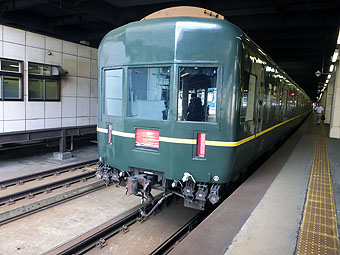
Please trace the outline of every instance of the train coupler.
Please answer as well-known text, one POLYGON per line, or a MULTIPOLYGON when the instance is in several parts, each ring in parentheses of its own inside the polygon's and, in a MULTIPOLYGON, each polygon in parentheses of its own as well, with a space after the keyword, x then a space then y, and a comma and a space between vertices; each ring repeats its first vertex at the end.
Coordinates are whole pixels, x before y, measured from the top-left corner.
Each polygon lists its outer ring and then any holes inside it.
POLYGON ((143 203, 145 198, 147 198, 151 200, 153 200, 153 197, 151 193, 151 180, 147 178, 148 177, 142 174, 141 175, 137 175, 128 177, 127 180, 126 188, 127 190, 127 194, 132 195, 142 196, 142 203, 143 203))

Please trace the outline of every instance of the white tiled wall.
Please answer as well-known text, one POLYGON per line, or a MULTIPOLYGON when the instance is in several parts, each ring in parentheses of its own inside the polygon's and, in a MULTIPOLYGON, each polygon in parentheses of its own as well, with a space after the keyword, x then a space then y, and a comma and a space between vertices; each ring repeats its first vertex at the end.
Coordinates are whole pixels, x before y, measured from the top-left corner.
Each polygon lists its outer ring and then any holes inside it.
POLYGON ((0 57, 5 58, 9 58, 24 61, 24 101, 0 101, 0 133, 8 132, 65 127, 84 125, 95 125, 97 121, 97 49, 82 45, 26 31, 5 26, 0 25, 0 57), (28 101, 28 73, 27 75, 28 62, 35 62, 44 64, 59 65, 69 73, 61 79, 61 102, 40 102, 28 101))
POLYGON ((78 97, 77 100, 77 117, 89 117, 90 115, 90 98, 82 98, 78 97))
POLYGON ((62 110, 61 108, 62 117, 76 117, 77 115, 77 98, 75 97, 61 97, 61 102, 62 110))

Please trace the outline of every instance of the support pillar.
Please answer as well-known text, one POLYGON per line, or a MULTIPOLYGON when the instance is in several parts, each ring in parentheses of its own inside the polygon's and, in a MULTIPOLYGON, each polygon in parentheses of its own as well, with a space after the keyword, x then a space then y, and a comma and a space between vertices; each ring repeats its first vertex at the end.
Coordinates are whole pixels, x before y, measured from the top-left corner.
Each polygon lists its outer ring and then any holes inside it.
POLYGON ((335 67, 335 80, 333 98, 332 108, 330 126, 330 132, 329 136, 332 138, 336 138, 340 139, 340 68, 339 61, 337 61, 335 67))
POLYGON ((332 108, 334 91, 335 81, 334 73, 329 81, 326 92, 325 93, 325 104, 323 105, 325 109, 325 119, 324 123, 326 124, 330 124, 331 120, 331 118, 332 108))
POLYGON ((67 159, 72 158, 72 153, 67 151, 66 148, 66 137, 67 139, 66 130, 64 129, 60 132, 62 132, 59 142, 59 152, 54 152, 53 154, 54 158, 61 160, 63 160, 67 159))

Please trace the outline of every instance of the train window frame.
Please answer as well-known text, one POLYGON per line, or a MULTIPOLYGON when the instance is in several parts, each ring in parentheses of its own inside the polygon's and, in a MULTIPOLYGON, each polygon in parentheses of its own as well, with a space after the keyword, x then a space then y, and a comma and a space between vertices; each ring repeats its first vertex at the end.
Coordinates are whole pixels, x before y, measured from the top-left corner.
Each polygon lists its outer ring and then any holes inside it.
POLYGON ((241 89, 245 89, 244 84, 243 82, 240 89, 241 96, 240 107, 240 123, 243 123, 255 121, 256 106, 257 96, 256 98, 257 86, 258 78, 256 74, 246 71, 243 72, 249 75, 247 90, 248 92, 250 86, 249 86, 251 79, 249 78, 254 77, 255 80, 253 81, 255 82, 254 87, 254 91, 252 108, 248 109, 248 106, 252 104, 248 104, 249 98, 249 93, 246 94, 248 94, 247 99, 247 106, 245 109, 245 115, 243 119, 242 114, 242 106, 243 90, 241 89), (251 116, 252 116, 252 118, 248 118, 251 116), (249 114, 249 110, 251 114, 249 114), (249 115, 248 117, 247 119, 247 115, 249 115))
POLYGON ((23 101, 24 99, 24 74, 23 76, 24 70, 24 61, 20 60, 5 58, 0 58, 0 101, 23 101), (5 91, 4 80, 7 79, 12 79, 10 78, 17 79, 18 79, 18 97, 16 98, 6 97, 5 95, 5 91), (18 64, 18 71, 11 70, 7 70, 2 68, 2 61, 13 62, 14 64, 18 64))
MULTIPOLYGON (((124 98, 125 92, 124 94, 125 76, 125 68, 121 66, 117 67, 111 67, 103 68, 102 77, 102 88, 101 95, 103 99, 103 104, 102 102, 103 107, 102 107, 103 115, 111 117, 123 117, 124 115, 124 98), (106 72, 108 71, 112 71, 115 70, 121 70, 121 76, 122 74, 121 83, 121 99, 119 99, 121 101, 121 108, 120 115, 112 115, 107 113, 106 106, 107 105, 106 100, 106 93, 107 95, 106 88, 106 72)), ((118 98, 112 98, 114 99, 118 99, 118 98)))
MULTIPOLYGON (((154 64, 150 63, 152 64, 130 65, 126 66, 126 82, 125 80, 126 88, 126 94, 124 98, 126 101, 126 111, 124 116, 129 119, 143 120, 160 121, 170 121, 171 119, 171 107, 173 99, 172 98, 172 93, 173 87, 172 89, 174 78, 174 64, 172 63, 162 63, 160 64, 156 63, 154 64), (128 115, 130 114, 129 110, 131 106, 130 103, 129 94, 130 84, 131 86, 129 79, 129 71, 133 69, 151 69, 153 68, 159 68, 157 69, 165 68, 169 68, 169 83, 167 105, 166 105, 164 101, 164 108, 162 112, 162 119, 152 118, 140 117, 132 116, 128 115), (166 118, 168 119, 164 119, 164 116, 168 117, 166 118)), ((155 100, 158 101, 162 101, 162 98, 161 100, 155 100)), ((151 100, 144 100, 147 101, 153 101, 151 100)))
POLYGON ((219 63, 215 62, 193 63, 176 63, 175 67, 176 73, 176 77, 174 77, 176 80, 175 87, 176 85, 176 102, 174 107, 176 107, 176 113, 175 117, 176 122, 187 123, 197 123, 213 125, 218 125, 218 124, 220 120, 220 110, 219 108, 221 104, 220 99, 222 79, 222 65, 219 63), (180 72, 180 68, 216 68, 216 90, 215 101, 216 107, 215 105, 216 110, 215 119, 214 121, 200 121, 179 119, 179 104, 180 82, 180 78, 181 80, 180 72))

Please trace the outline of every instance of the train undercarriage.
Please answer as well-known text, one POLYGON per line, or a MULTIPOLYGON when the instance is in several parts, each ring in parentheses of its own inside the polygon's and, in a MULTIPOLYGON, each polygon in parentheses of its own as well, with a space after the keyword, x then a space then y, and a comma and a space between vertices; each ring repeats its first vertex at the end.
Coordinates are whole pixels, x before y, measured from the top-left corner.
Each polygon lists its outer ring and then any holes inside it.
POLYGON ((122 171, 101 163, 97 169, 97 178, 105 180, 106 185, 113 184, 119 185, 123 180, 126 185, 126 194, 140 196, 143 202, 147 199, 153 199, 152 191, 153 189, 162 190, 165 194, 172 193, 183 198, 184 200, 184 206, 200 210, 204 210, 208 203, 215 205, 220 201, 223 187, 223 184, 216 184, 197 182, 190 173, 184 173, 182 180, 171 180, 165 179, 162 172, 152 171, 136 168, 130 168, 129 171, 122 171))

